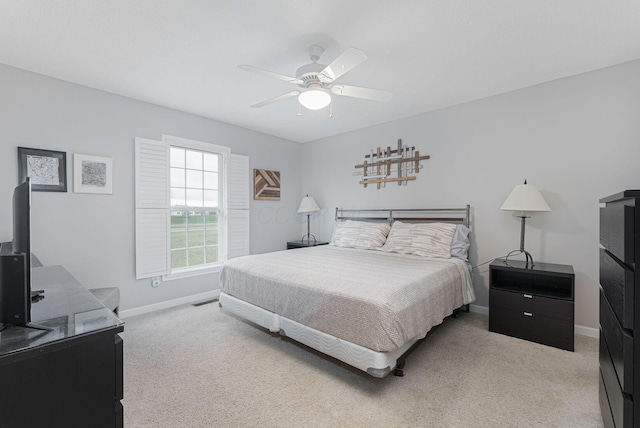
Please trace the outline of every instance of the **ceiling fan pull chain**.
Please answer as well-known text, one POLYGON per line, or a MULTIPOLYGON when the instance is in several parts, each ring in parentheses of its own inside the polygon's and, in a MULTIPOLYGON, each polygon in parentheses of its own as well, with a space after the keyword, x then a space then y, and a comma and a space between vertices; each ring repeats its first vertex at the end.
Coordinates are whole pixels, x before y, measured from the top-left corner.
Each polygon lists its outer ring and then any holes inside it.
POLYGON ((329 106, 329 118, 333 118, 332 107, 333 103, 332 102, 329 106))
POLYGON ((298 111, 297 115, 300 116, 302 116, 301 109, 301 105, 302 104, 298 103, 298 111))

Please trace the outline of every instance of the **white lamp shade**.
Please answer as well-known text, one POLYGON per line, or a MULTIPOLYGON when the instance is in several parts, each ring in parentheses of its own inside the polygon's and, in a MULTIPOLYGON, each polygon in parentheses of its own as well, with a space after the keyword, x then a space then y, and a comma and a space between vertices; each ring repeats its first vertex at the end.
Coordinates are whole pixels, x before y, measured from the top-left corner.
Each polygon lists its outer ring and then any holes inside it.
POLYGON ((297 213, 306 213, 320 211, 320 208, 312 197, 307 196, 302 199, 302 200, 298 209, 297 213))
POLYGON ((525 184, 516 185, 503 204, 500 209, 502 210, 513 211, 533 212, 538 211, 551 211, 548 205, 542 196, 540 192, 536 187, 525 182, 525 184))
POLYGON ((298 98, 301 105, 310 110, 319 110, 325 107, 331 103, 331 96, 326 90, 318 89, 310 89, 301 93, 298 98))

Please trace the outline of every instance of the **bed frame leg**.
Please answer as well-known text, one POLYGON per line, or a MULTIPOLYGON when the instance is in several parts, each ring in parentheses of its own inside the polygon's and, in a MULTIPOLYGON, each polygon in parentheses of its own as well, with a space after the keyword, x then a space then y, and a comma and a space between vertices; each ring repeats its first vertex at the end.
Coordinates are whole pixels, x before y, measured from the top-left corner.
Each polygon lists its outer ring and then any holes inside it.
POLYGON ((398 363, 395 369, 394 370, 393 375, 398 377, 402 377, 404 376, 404 372, 403 369, 405 365, 405 361, 401 361, 403 362, 398 363))

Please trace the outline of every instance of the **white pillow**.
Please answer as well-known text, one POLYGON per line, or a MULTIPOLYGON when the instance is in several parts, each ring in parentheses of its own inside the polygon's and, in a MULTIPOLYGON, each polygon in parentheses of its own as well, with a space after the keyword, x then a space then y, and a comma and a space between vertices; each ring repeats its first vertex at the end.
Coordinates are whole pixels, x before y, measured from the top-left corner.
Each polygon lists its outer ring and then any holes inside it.
POLYGON ((387 223, 373 223, 358 221, 347 220, 345 221, 336 222, 333 236, 331 242, 333 246, 366 249, 379 248, 384 244, 391 228, 387 223))
POLYGON ((438 258, 450 258, 453 237, 456 229, 456 225, 451 223, 405 223, 397 221, 394 222, 386 242, 380 250, 390 252, 438 258))
POLYGON ((470 242, 468 236, 471 230, 462 224, 458 224, 456 228, 451 247, 451 257, 456 257, 468 261, 468 251, 470 246, 470 242))

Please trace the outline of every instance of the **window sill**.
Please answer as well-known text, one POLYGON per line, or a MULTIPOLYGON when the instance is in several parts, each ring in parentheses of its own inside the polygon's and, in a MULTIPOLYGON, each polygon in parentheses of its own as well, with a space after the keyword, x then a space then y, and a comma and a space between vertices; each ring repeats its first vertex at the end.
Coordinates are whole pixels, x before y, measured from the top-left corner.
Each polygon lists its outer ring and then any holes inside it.
POLYGON ((216 274, 220 272, 222 264, 210 266, 188 269, 174 272, 163 276, 163 281, 169 281, 181 279, 198 276, 210 274, 216 274))

